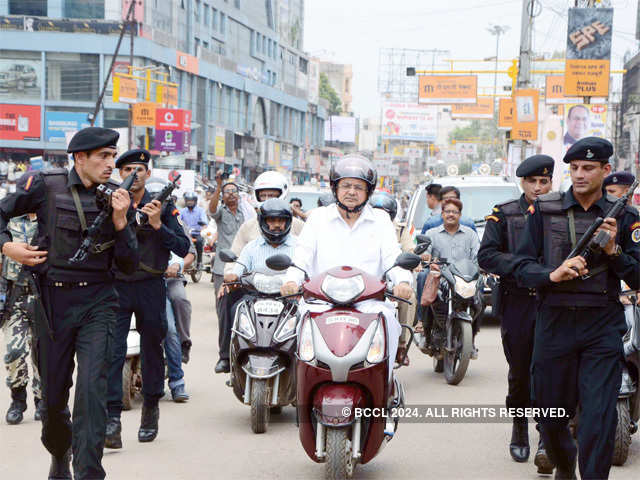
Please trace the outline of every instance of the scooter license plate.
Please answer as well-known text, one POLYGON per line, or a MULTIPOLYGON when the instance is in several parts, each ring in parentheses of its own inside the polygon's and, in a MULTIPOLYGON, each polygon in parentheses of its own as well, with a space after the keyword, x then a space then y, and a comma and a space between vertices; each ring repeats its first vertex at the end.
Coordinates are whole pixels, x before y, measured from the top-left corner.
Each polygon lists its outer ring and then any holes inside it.
POLYGON ((255 313, 262 315, 278 315, 283 311, 284 305, 282 302, 274 300, 259 300, 254 303, 254 309, 255 313))

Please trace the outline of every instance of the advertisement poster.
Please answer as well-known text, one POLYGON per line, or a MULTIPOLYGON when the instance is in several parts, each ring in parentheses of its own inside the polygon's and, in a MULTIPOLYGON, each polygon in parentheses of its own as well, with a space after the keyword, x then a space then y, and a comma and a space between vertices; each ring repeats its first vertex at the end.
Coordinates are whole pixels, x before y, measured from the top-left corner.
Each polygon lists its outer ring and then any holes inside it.
POLYGON ((563 140, 564 151, 566 151, 569 147, 582 138, 592 136, 606 138, 607 105, 603 104, 575 104, 566 106, 565 110, 563 140))
POLYGON ((437 133, 437 107, 428 105, 422 105, 411 103, 383 102, 382 107, 383 127, 382 138, 386 140, 402 140, 435 142, 437 133))
POLYGON ((20 98, 28 98, 39 99, 41 91, 42 81, 41 62, 33 60, 0 59, 0 98, 9 98, 13 99, 20 98))
POLYGON ((185 152, 189 151, 190 143, 190 132, 175 130, 156 130, 154 148, 156 150, 168 152, 185 152))
POLYGON ((566 104, 573 104, 582 102, 582 97, 565 97, 564 92, 565 79, 564 75, 547 75, 545 83, 545 103, 549 105, 566 104))
POLYGON ((472 75, 452 76, 433 76, 425 75, 419 77, 419 89, 418 102, 424 104, 477 104, 477 76, 472 75))
POLYGON ((356 125, 357 119, 354 117, 332 116, 324 122, 324 127, 325 131, 324 135, 325 141, 332 142, 355 143, 356 139, 356 125))
POLYGON ((132 122, 134 126, 155 127, 156 121, 156 104, 151 102, 140 102, 133 105, 132 110, 132 115, 133 117, 132 122))
POLYGON ((513 125, 511 131, 511 140, 524 140, 533 141, 537 140, 538 134, 538 114, 539 92, 537 89, 523 89, 514 91, 515 113, 513 117, 513 125))
POLYGON ((6 104, 0 104, 0 139, 7 140, 40 140, 41 134, 41 106, 6 104))
POLYGON ((137 100, 137 82, 135 79, 127 78, 116 75, 113 79, 113 100, 116 104, 120 102, 134 104, 137 100))
POLYGON ((47 141, 58 142, 66 145, 66 132, 76 132, 91 125, 87 118, 88 113, 56 111, 47 111, 45 114, 45 137, 47 141))
POLYGON ((570 8, 568 18, 568 28, 565 73, 565 95, 608 97, 613 15, 613 8, 570 8))
POLYGON ((502 130, 511 130, 513 123, 513 110, 514 106, 512 98, 499 98, 499 105, 498 128, 502 130))
POLYGON ((451 118, 458 119, 493 119, 494 109, 494 101, 493 97, 478 97, 476 104, 456 104, 452 105, 451 114, 451 118))
POLYGON ((191 111, 183 109, 168 109, 158 108, 156 111, 156 129, 163 130, 171 130, 190 131, 191 119, 191 111))

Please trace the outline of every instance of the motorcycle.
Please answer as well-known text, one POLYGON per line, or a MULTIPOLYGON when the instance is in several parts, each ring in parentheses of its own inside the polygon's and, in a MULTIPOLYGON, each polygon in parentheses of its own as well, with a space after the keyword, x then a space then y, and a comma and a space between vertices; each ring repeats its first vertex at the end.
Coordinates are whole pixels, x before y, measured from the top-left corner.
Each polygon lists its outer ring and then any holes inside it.
POLYGON ((206 241, 207 229, 203 230, 191 229, 190 234, 191 239, 195 246, 198 241, 202 241, 204 244, 203 248, 202 259, 199 258, 199 255, 196 248, 196 258, 190 268, 185 271, 185 274, 190 275, 191 279, 194 283, 198 283, 201 279, 203 271, 211 274, 211 265, 214 254, 211 246, 206 241))
MULTIPOLYGON (((232 330, 230 348, 230 382, 236 397, 243 403, 251 406, 251 428, 254 433, 263 433, 267 430, 271 412, 277 412, 284 406, 291 404, 295 399, 295 370, 294 372, 297 319, 297 303, 291 300, 279 298, 283 274, 274 275, 272 272, 254 271, 244 273, 235 284, 248 290, 248 294, 242 299, 237 308, 232 330)), ((238 257, 230 250, 221 250, 219 254, 222 262, 236 262, 238 257)))
POLYGON ((632 440, 631 436, 638 431, 638 422, 640 418, 640 395, 638 389, 638 384, 640 377, 640 310, 637 304, 637 292, 622 292, 629 296, 630 304, 625 306, 625 314, 628 328, 623 338, 624 354, 625 358, 622 375, 622 380, 617 403, 617 421, 614 453, 612 463, 619 466, 624 464, 628 458, 629 450, 632 440))
MULTIPOLYGON (((457 385, 462 381, 466 373, 473 351, 473 324, 484 310, 482 281, 478 266, 468 258, 450 262, 445 258, 440 258, 436 261, 422 262, 426 269, 434 264, 440 267, 440 280, 436 300, 423 310, 421 321, 424 331, 413 339, 420 350, 433 358, 434 372, 443 373, 448 384, 457 385), (432 321, 431 331, 427 332, 427 315, 431 315, 432 321), (430 342, 426 343, 429 332, 430 342)), ((413 252, 424 253, 430 245, 430 239, 423 235, 417 235, 418 245, 413 252)), ((438 257, 438 252, 434 251, 432 257, 438 257)))
POLYGON ((130 329, 127 338, 127 350, 125 363, 122 371, 123 381, 123 396, 122 400, 123 406, 123 410, 132 410, 134 399, 141 391, 142 385, 141 360, 140 339, 140 335, 136 328, 136 318, 134 313, 131 320, 130 329))
MULTIPOLYGON (((325 478, 350 478, 357 464, 365 464, 374 458, 394 435, 398 424, 397 410, 404 405, 404 392, 400 380, 388 370, 389 342, 384 315, 380 313, 363 313, 354 306, 363 300, 392 298, 403 302, 386 290, 385 275, 379 279, 355 267, 342 266, 333 268, 310 279, 306 273, 301 293, 311 308, 302 317, 298 335, 296 370, 297 383, 296 406, 301 443, 308 456, 315 462, 325 463, 325 478), (384 422, 380 418, 364 417, 356 414, 356 408, 386 408, 390 413, 384 422), (313 311, 312 303, 318 304, 324 311, 313 311)), ((295 266, 287 255, 274 255, 265 261, 272 270, 284 270, 295 266)), ((410 253, 402 253, 393 265, 412 271, 420 262, 420 257, 410 253)))

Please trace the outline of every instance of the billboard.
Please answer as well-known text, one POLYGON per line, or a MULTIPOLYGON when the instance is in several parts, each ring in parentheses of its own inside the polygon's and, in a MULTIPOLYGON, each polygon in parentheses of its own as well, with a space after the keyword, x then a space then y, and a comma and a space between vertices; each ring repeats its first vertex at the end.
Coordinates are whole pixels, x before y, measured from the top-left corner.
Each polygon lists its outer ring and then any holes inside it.
POLYGON ((190 143, 190 132, 175 130, 157 130, 155 136, 154 149, 156 150, 168 152, 185 152, 189 151, 190 143))
POLYGON ((419 103, 428 104, 456 104, 460 103, 477 104, 477 76, 469 75, 463 75, 461 76, 419 76, 419 92, 418 99, 419 103))
POLYGON ((493 97, 477 97, 477 104, 452 104, 451 118, 458 119, 493 119, 494 109, 494 101, 493 97))
POLYGON ((120 34, 122 27, 121 23, 112 21, 83 19, 58 19, 46 17, 10 16, 0 16, 0 30, 15 30, 29 32, 60 32, 83 33, 114 34, 120 34))
POLYGON ((41 114, 41 106, 6 104, 0 104, 0 139, 7 140, 40 140, 41 134, 41 124, 40 120, 41 114))
POLYGON ((613 8, 570 8, 568 18, 568 31, 565 70, 565 95, 588 96, 608 96, 609 85, 611 46, 613 19, 613 8))
POLYGON ((420 141, 435 142, 437 134, 437 107, 428 105, 421 105, 414 103, 383 102, 382 107, 383 129, 382 138, 388 140, 396 139, 401 140, 420 141))
POLYGON ((547 75, 545 83, 545 104, 570 104, 579 103, 583 100, 579 97, 565 97, 564 92, 565 79, 564 75, 547 75))
POLYGON ((199 65, 198 58, 187 53, 176 51, 176 68, 197 75, 199 72, 199 65))
POLYGON ((41 61, 34 60, 0 59, 0 98, 9 98, 13 99, 20 98, 29 98, 40 99, 42 80, 42 74, 41 61))
POLYGON ((183 109, 172 109, 158 108, 156 111, 156 121, 155 128, 161 130, 170 130, 191 131, 191 111, 183 109))
POLYGON ((608 106, 605 104, 575 104, 566 106, 565 111, 563 134, 563 145, 565 151, 578 140, 585 137, 592 136, 606 138, 606 126, 608 106))
POLYGON ((511 130, 513 123, 513 110, 514 106, 512 98, 499 98, 499 105, 498 128, 505 130, 511 130))
POLYGON ((47 141, 54 142, 59 142, 66 145, 66 133, 70 132, 74 133, 91 125, 87 118, 88 113, 76 112, 54 111, 45 111, 45 137, 47 141))
POLYGON ((137 102, 137 81, 134 79, 123 77, 115 75, 113 79, 113 102, 117 103, 120 102, 133 104, 137 102))
POLYGON ((533 141, 537 140, 538 134, 538 115, 539 91, 536 89, 522 89, 514 91, 514 103, 515 109, 513 119, 513 125, 511 131, 511 140, 524 140, 533 141))
POLYGON ((330 142, 356 143, 356 125, 357 119, 354 117, 332 116, 324 122, 324 129, 325 127, 324 137, 325 141, 330 142))
POLYGON ((140 102, 133 105, 132 112, 132 123, 134 126, 155 127, 156 121, 156 104, 151 102, 140 102))

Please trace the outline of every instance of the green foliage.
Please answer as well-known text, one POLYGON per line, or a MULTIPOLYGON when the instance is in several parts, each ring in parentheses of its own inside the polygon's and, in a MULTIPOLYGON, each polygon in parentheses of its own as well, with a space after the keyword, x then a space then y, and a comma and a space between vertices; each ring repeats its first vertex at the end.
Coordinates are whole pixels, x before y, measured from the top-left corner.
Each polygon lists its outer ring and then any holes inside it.
POLYGON ((323 98, 329 102, 329 115, 339 115, 341 112, 341 102, 340 98, 337 93, 330 84, 327 75, 324 73, 320 73, 319 80, 319 96, 323 98))

